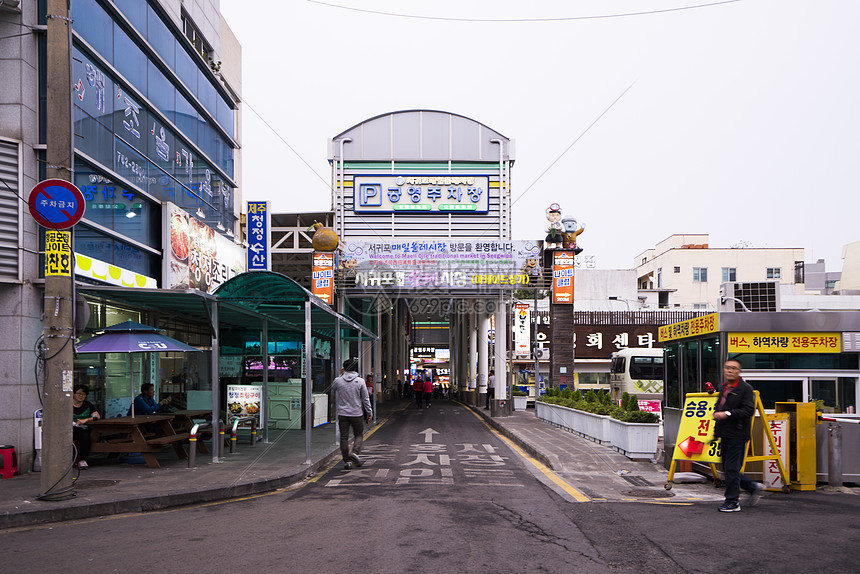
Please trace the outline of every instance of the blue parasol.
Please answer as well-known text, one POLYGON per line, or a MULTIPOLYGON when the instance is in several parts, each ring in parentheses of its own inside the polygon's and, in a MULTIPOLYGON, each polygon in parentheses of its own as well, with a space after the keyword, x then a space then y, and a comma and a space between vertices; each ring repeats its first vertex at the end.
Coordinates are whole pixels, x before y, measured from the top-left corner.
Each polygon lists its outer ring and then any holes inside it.
MULTIPOLYGON (((161 329, 145 325, 132 321, 122 323, 108 327, 93 337, 76 346, 76 353, 129 353, 162 352, 196 352, 200 350, 160 333, 161 329)), ((135 387, 133 381, 133 372, 131 360, 131 355, 129 355, 129 362, 131 377, 132 402, 134 398, 135 387)), ((135 409, 131 409, 132 417, 135 409)))

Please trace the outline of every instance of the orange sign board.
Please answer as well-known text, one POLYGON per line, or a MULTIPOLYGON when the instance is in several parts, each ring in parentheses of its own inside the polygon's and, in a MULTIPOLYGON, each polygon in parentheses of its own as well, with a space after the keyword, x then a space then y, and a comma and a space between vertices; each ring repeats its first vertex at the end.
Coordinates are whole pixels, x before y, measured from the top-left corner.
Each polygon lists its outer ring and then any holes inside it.
POLYGON ((553 299, 553 303, 573 304, 574 296, 574 255, 572 251, 553 251, 553 281, 552 285, 553 299))
POLYGON ((329 305, 333 302, 334 285, 333 282, 333 265, 334 257, 333 253, 325 252, 315 252, 313 257, 312 276, 312 293, 320 298, 329 305))

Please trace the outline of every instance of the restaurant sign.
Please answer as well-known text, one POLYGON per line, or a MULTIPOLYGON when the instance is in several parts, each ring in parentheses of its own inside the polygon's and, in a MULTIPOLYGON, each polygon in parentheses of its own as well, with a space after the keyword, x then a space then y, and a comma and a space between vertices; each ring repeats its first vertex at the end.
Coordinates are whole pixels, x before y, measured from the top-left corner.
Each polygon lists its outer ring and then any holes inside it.
POLYGON ((193 288, 211 294, 224 282, 245 270, 245 256, 244 249, 217 233, 211 228, 174 204, 166 201, 163 208, 164 219, 162 228, 165 235, 162 245, 170 245, 163 258, 163 275, 165 287, 171 289, 193 288))
POLYGON ((389 175, 354 176, 354 212, 359 213, 459 213, 487 213, 489 209, 489 176, 419 175, 415 176, 389 175))
MULTIPOLYGON (((260 416, 260 412, 262 401, 262 385, 227 385, 227 427, 232 427, 234 419, 252 416, 256 418, 256 425, 259 429, 260 416)), ((240 423, 241 426, 250 426, 250 423, 240 423)))
POLYGON ((339 262, 340 275, 346 286, 363 288, 386 287, 409 289, 459 288, 475 290, 487 286, 497 289, 515 290, 524 287, 535 279, 540 269, 537 263, 541 250, 533 241, 485 240, 448 240, 402 239, 394 241, 342 241, 339 262))

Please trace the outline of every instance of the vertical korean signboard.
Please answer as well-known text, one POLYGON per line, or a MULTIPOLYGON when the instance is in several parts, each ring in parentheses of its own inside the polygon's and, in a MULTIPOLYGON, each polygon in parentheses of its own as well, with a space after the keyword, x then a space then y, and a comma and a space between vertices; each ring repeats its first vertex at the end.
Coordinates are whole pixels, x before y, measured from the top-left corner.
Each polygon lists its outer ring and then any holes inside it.
POLYGON ((552 285, 553 299, 553 303, 558 304, 573 304, 574 296, 574 255, 572 251, 553 251, 553 281, 552 285))
POLYGON ((333 267, 334 257, 333 253, 327 252, 315 252, 313 257, 312 276, 312 293, 317 296, 330 305, 333 300, 333 267))
POLYGON ((514 308, 513 319, 514 346, 516 355, 522 357, 527 357, 531 355, 531 310, 529 304, 521 303, 517 303, 514 308))
POLYGON ((71 232, 65 231, 57 231, 45 230, 45 276, 63 276, 70 277, 72 272, 71 241, 71 232))
POLYGON ((248 260, 247 271, 270 270, 269 244, 270 244, 269 206, 268 202, 252 202, 247 203, 248 260))

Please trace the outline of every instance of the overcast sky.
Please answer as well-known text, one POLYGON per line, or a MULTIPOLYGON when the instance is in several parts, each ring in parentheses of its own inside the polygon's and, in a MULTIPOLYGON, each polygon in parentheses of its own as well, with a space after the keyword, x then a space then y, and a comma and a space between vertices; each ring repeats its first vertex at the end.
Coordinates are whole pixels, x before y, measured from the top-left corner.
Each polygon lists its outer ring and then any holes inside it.
POLYGON ((565 0, 431 0, 331 0, 221 0, 221 9, 243 48, 243 199, 270 201, 277 212, 326 211, 332 207, 326 140, 377 114, 408 109, 442 110, 469 117, 516 141, 516 160, 512 173, 514 239, 543 238, 546 206, 555 201, 587 227, 578 242, 601 268, 630 268, 636 255, 674 233, 709 233, 711 246, 803 247, 808 261, 825 258, 828 270, 841 270, 841 246, 860 239, 858 219, 860 168, 860 3, 856 0, 565 0))

